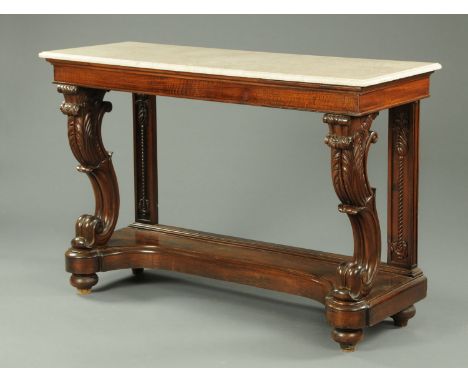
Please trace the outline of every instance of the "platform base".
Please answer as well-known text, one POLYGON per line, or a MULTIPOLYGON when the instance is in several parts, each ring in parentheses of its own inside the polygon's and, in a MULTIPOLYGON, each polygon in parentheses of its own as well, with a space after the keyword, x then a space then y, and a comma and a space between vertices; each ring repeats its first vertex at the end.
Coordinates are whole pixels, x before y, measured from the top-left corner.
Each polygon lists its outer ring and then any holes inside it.
POLYGON ((364 299, 356 302, 343 302, 335 300, 330 293, 336 283, 336 269, 339 264, 350 259, 345 256, 317 251, 224 236, 173 227, 135 223, 126 228, 115 231, 107 246, 91 250, 82 250, 70 249, 66 254, 66 270, 72 273, 72 284, 77 287, 86 281, 90 284, 98 282, 95 273, 121 269, 132 269, 137 276, 144 268, 153 269, 161 269, 191 274, 263 288, 311 298, 324 304, 327 319, 334 329, 332 337, 339 342, 344 351, 354 350, 355 345, 361 338, 363 328, 377 324, 388 317, 392 317, 397 325, 404 326, 413 313, 411 306, 426 296, 427 282, 421 271, 417 269, 410 271, 384 264, 381 265, 372 290, 364 299))

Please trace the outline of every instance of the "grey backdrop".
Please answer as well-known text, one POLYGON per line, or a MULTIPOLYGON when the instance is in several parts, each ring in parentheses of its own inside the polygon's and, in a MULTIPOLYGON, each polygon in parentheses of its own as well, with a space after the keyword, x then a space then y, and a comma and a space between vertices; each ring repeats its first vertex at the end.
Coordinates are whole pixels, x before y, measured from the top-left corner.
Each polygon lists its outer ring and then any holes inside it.
MULTIPOLYGON (((467 246, 467 127, 468 87, 467 64, 468 17, 461 16, 0 16, 0 366, 441 366, 468 366, 466 344, 468 340, 467 246), (37 57, 39 51, 128 40, 213 47, 327 55, 441 62, 443 69, 432 76, 432 98, 422 101, 419 250, 420 265, 430 280, 428 298, 417 304, 417 314, 406 329, 396 329, 388 322, 367 330, 357 352, 344 355, 331 340, 320 303, 263 290, 162 271, 148 271, 143 281, 135 281, 128 270, 102 274, 93 294, 84 298, 76 296, 64 271, 63 252, 69 245, 76 217, 93 209, 92 191, 87 178, 74 170, 76 163, 68 147, 65 117, 57 110, 62 99, 52 84, 52 66, 37 57)), ((165 98, 158 98, 160 198, 160 223, 349 254, 352 248, 351 229, 347 219, 336 211, 338 201, 331 185, 328 148, 322 142, 327 130, 319 114, 165 98)), ((105 146, 112 152, 120 183, 121 201, 119 228, 133 221, 132 139, 130 93, 109 93, 106 98, 114 103, 114 110, 104 118, 103 131, 105 146)), ((387 112, 381 113, 374 125, 381 138, 370 152, 369 167, 371 183, 378 188, 378 204, 384 239, 386 243, 387 112)))

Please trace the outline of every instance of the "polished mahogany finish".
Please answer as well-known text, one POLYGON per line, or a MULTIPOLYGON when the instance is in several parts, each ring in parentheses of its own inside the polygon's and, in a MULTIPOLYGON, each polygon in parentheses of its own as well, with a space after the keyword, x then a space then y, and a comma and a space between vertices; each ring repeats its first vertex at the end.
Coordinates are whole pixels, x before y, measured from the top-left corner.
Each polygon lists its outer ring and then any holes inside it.
POLYGON ((363 329, 392 317, 396 326, 405 326, 415 313, 414 304, 426 296, 427 280, 417 266, 417 219, 419 120, 419 100, 429 96, 429 73, 366 87, 338 86, 145 69, 49 59, 54 66, 54 78, 65 98, 60 110, 68 116, 68 133, 71 149, 80 164, 78 170, 87 174, 91 181, 96 201, 95 214, 81 215, 76 224, 76 235, 66 255, 66 270, 72 274, 70 283, 85 295, 98 281, 98 272, 129 268, 138 276, 147 268, 164 269, 250 285, 311 298, 324 304, 327 319, 333 328, 332 337, 346 351, 352 351, 363 336, 363 329), (337 209, 350 219, 355 248, 352 257, 158 225, 157 139, 156 134, 156 95, 323 112, 323 121, 329 127, 324 142, 330 148, 332 183, 340 203, 337 209), (119 193, 110 153, 105 150, 101 138, 101 122, 105 113, 111 110, 111 104, 102 100, 108 90, 132 92, 134 129, 135 223, 114 232, 119 210, 119 193), (387 262, 381 262, 381 240, 379 219, 376 208, 376 190, 372 187, 367 175, 368 151, 379 138, 371 127, 380 110, 389 109, 388 235, 387 262))
POLYGON ((340 113, 358 116, 404 104, 429 96, 429 73, 366 87, 358 87, 316 84, 215 75, 126 67, 48 59, 54 66, 54 78, 56 82, 77 84, 81 86, 174 97, 272 107, 324 112, 340 113))
POLYGON ((156 103, 156 97, 144 94, 133 94, 134 147, 134 166, 135 188, 135 221, 143 223, 158 224, 158 192, 157 159, 156 103))
MULTIPOLYGON (((106 247, 91 250, 69 252, 66 256, 66 269, 71 272, 79 269, 79 273, 88 274, 126 268, 140 269, 145 268, 156 268, 192 274, 300 295, 325 303, 339 281, 340 276, 336 272, 337 267, 348 261, 349 257, 336 254, 261 242, 161 225, 151 225, 136 223, 116 231, 106 247)), ((356 311, 352 314, 358 328, 373 325, 387 317, 408 307, 407 298, 417 301, 423 298, 426 292, 426 278, 421 274, 417 277, 408 276, 398 268, 382 264, 373 280, 373 287, 366 296, 366 307, 355 303, 356 311)), ((336 316, 330 312, 332 319, 336 316)))
POLYGON ((419 142, 419 102, 414 102, 409 104, 389 109, 389 127, 388 152, 389 156, 388 163, 389 167, 388 172, 389 176, 388 187, 388 238, 387 263, 404 268, 411 272, 417 265, 417 238, 418 184, 419 142))

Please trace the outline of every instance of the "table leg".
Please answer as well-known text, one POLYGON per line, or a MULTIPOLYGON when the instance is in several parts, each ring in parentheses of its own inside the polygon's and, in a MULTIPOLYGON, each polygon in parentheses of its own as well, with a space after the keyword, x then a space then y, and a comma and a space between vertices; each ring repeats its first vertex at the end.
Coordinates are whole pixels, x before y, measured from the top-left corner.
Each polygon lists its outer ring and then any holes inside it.
POLYGON ((151 224, 158 224, 158 184, 157 161, 157 135, 156 112, 156 97, 151 95, 139 94, 133 94, 132 98, 133 104, 134 156, 135 209, 135 222, 151 224))
MULTIPOLYGON (((116 176, 111 159, 112 153, 106 151, 102 143, 101 130, 101 125, 104 114, 112 109, 111 103, 103 101, 105 90, 85 88, 69 85, 58 85, 58 91, 63 94, 65 99, 60 108, 62 112, 68 116, 68 136, 71 149, 74 155, 80 164, 77 169, 87 175, 91 182, 95 198, 95 211, 93 215, 89 214, 80 215, 75 226, 76 235, 71 243, 71 247, 66 255, 72 257, 86 257, 86 253, 97 247, 106 244, 113 232, 117 221, 119 209, 119 194, 116 176)), ((72 275, 70 279, 71 284, 82 294, 90 293, 91 288, 97 283, 98 278, 95 272, 88 272, 85 266, 81 269, 71 269, 72 275)))
POLYGON ((343 350, 352 351, 357 343, 362 337, 362 329, 366 323, 354 313, 366 308, 364 297, 370 292, 380 261, 381 244, 380 227, 375 204, 375 190, 370 186, 367 176, 367 159, 369 148, 377 139, 377 134, 370 129, 371 125, 378 113, 374 113, 363 117, 354 117, 342 115, 328 114, 324 115, 324 122, 329 125, 329 133, 324 141, 331 149, 331 165, 333 184, 341 203, 338 208, 340 212, 347 214, 352 226, 354 242, 354 252, 351 260, 338 266, 337 273, 337 282, 334 288, 326 300, 327 317, 334 329, 332 335, 333 339, 339 343, 343 350))
POLYGON ((417 268, 417 228, 418 184, 419 126, 419 101, 394 108, 389 110, 389 145, 388 152, 389 156, 388 185, 388 240, 387 263, 407 270, 409 274, 420 272, 417 268))
MULTIPOLYGON (((134 183, 135 205, 135 221, 140 223, 153 224, 158 224, 158 183, 157 160, 157 133, 156 110, 156 96, 150 95, 133 93, 132 97, 133 111, 134 151, 134 183)), ((144 268, 133 268, 132 271, 135 276, 140 276, 144 273, 144 268)))

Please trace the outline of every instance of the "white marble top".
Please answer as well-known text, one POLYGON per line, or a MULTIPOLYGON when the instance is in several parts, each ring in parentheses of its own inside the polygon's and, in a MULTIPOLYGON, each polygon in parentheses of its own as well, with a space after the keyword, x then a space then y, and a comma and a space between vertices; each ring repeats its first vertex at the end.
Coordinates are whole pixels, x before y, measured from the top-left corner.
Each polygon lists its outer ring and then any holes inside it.
POLYGON ((43 58, 122 66, 196 73, 299 82, 364 87, 425 73, 440 69, 441 65, 437 63, 333 57, 231 50, 133 42, 116 43, 42 52, 38 55, 43 58))

